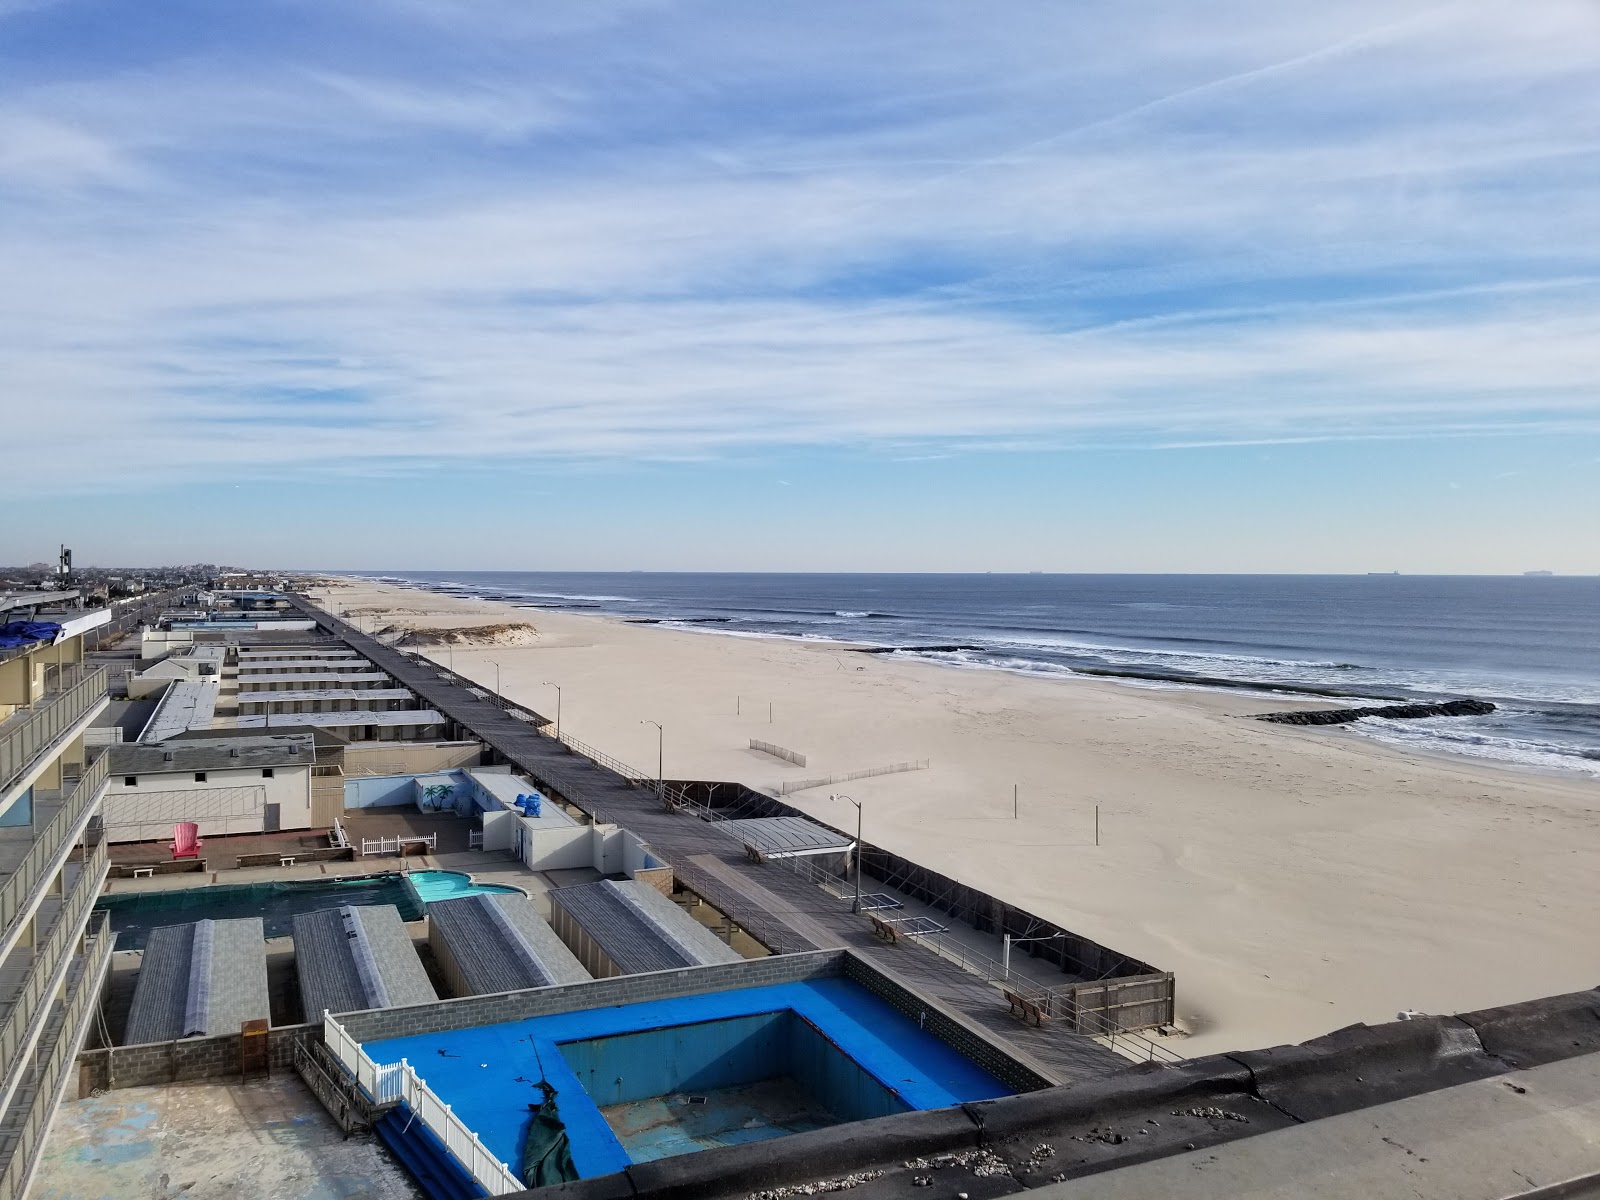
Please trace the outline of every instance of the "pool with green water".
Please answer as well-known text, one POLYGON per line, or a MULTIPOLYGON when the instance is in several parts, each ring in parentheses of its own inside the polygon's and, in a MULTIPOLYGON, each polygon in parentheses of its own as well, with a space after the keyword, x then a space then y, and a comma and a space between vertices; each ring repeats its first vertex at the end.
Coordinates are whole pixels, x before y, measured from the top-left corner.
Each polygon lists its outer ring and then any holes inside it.
POLYGON ((423 918, 428 903, 488 892, 517 892, 513 887, 474 883, 467 874, 445 871, 417 871, 404 874, 396 872, 342 879, 290 880, 160 891, 114 893, 100 898, 94 907, 109 912, 118 950, 142 950, 151 929, 206 919, 262 918, 266 938, 291 935, 295 915, 346 905, 394 905, 405 922, 423 918))

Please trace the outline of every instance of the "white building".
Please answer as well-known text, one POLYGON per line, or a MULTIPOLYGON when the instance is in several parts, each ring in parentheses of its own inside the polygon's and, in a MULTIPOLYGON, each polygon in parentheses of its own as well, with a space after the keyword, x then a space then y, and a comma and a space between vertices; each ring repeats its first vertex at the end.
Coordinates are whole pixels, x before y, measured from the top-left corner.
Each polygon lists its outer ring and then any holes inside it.
POLYGON ((171 740, 160 744, 120 744, 110 748, 110 782, 104 805, 105 834, 112 843, 170 838, 175 823, 197 822, 201 837, 312 828, 312 777, 316 754, 310 733, 171 740))

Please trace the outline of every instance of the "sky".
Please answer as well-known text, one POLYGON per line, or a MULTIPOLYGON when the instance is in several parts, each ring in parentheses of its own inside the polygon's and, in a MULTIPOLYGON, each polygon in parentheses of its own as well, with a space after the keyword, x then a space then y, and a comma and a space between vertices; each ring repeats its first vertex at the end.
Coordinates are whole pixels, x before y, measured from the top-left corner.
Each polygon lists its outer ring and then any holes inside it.
POLYGON ((217 562, 321 568, 1600 572, 1600 2, 1468 3, 1124 0, 763 4, 661 0, 163 0, 129 17, 120 0, 0 0, 0 410, 7 422, 0 563, 50 559, 63 540, 83 563, 217 562))

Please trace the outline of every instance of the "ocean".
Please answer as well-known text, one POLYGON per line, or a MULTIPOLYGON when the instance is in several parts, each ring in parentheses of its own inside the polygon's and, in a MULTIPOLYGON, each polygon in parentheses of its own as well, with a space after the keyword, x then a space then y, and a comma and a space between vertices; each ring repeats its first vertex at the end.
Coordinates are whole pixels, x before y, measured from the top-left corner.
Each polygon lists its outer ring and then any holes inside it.
POLYGON ((798 574, 467 572, 404 571, 375 577, 534 608, 596 613, 725 635, 851 641, 958 669, 1011 671, 1037 676, 1111 678, 1134 687, 1223 689, 1271 696, 1317 696, 1351 704, 1469 697, 1492 700, 1499 708, 1488 716, 1399 721, 1368 717, 1346 728, 1393 744, 1600 778, 1600 577, 798 574))

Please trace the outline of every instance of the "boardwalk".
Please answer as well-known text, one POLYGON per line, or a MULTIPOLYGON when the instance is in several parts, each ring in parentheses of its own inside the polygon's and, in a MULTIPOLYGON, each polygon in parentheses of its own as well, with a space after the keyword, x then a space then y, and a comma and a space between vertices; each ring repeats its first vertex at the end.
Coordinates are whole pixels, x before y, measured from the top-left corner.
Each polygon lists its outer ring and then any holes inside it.
POLYGON ((624 777, 577 754, 488 699, 470 691, 430 664, 420 664, 299 598, 299 607, 433 708, 471 732, 532 779, 592 815, 627 827, 670 863, 681 882, 777 953, 846 946, 1003 1040, 1044 1074, 1063 1083, 1127 1069, 1129 1062, 1091 1039, 1052 1027, 1041 1029, 1019 1023, 994 987, 913 941, 889 946, 873 936, 869 924, 844 903, 788 870, 750 863, 739 846, 696 817, 665 811, 652 790, 631 785, 624 777))

